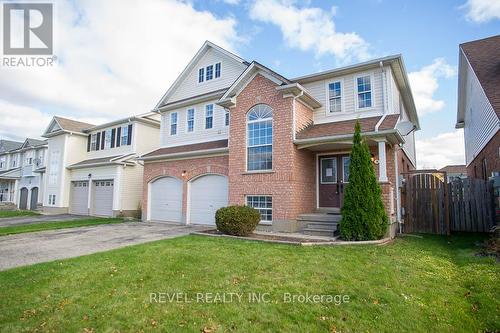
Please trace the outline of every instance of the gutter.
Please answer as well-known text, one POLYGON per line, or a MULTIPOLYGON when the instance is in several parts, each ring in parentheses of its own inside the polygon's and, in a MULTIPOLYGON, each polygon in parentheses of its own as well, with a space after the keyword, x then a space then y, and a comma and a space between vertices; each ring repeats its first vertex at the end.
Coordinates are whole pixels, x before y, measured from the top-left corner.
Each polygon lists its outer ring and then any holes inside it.
MULTIPOLYGON (((303 139, 298 139, 294 140, 294 144, 300 145, 305 144, 309 144, 326 143, 334 141, 339 141, 352 139, 354 133, 350 133, 352 134, 347 134, 331 136, 320 137, 303 139)), ((398 140, 404 143, 405 141, 397 129, 390 129, 388 130, 376 131, 360 133, 364 137, 370 137, 383 136, 392 134, 395 135, 398 140)))
POLYGON ((224 148, 220 148, 201 150, 175 153, 158 155, 152 156, 146 156, 138 158, 138 160, 145 161, 163 160, 165 159, 180 158, 185 157, 200 156, 214 154, 228 153, 230 148, 226 147, 222 147, 224 148))
POLYGON ((66 168, 70 170, 75 169, 79 169, 91 167, 105 166, 108 165, 121 165, 125 166, 126 165, 133 166, 134 164, 135 163, 127 162, 101 162, 99 163, 93 163, 66 167, 66 168))

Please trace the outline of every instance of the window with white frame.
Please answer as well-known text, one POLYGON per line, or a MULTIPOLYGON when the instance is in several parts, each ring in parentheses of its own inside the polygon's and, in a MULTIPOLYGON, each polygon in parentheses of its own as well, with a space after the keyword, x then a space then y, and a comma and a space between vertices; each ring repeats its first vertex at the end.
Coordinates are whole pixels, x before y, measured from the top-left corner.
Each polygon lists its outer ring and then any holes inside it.
POLYGON ((215 78, 219 78, 221 74, 221 63, 219 62, 220 63, 216 63, 215 66, 215 78))
POLYGON ((230 118, 230 114, 228 109, 225 109, 225 115, 224 122, 225 126, 229 126, 230 118))
POLYGON ((213 78, 213 65, 210 65, 206 67, 206 81, 212 80, 213 78))
POLYGON ((329 108, 329 112, 333 113, 336 112, 341 112, 342 110, 342 90, 341 83, 342 82, 338 81, 337 82, 333 82, 328 84, 328 88, 329 108))
POLYGON ((56 195, 53 195, 49 194, 49 200, 48 204, 51 205, 55 205, 56 195))
POLYGON ((273 127, 272 122, 273 113, 271 108, 268 105, 260 104, 253 107, 247 114, 247 135, 248 139, 247 144, 247 171, 271 170, 272 166, 273 127))
POLYGON ((350 165, 350 156, 345 156, 342 158, 343 166, 343 181, 344 183, 348 183, 349 182, 349 178, 350 170, 349 171, 350 165))
POLYGON ((195 110, 193 109, 188 109, 187 112, 187 132, 193 132, 194 130, 195 114, 195 110))
POLYGON ((105 147, 106 149, 110 149, 111 147, 111 129, 107 129, 105 132, 105 147))
POLYGON ((321 158, 321 176, 320 180, 321 184, 333 184, 337 183, 337 161, 336 157, 331 157, 329 158, 321 158))
POLYGON ((170 114, 170 135, 176 135, 177 133, 177 124, 178 116, 177 112, 174 112, 170 114))
POLYGON ((124 146, 128 144, 128 137, 129 135, 128 130, 128 126, 123 126, 121 129, 121 142, 120 140, 121 146, 124 146))
POLYGON ((204 82, 204 68, 200 68, 198 74, 198 82, 200 83, 204 82))
POLYGON ((91 151, 95 151, 97 147, 97 134, 92 134, 91 137, 91 151))
POLYGON ((357 80, 358 105, 359 109, 372 107, 372 95, 371 80, 371 76, 369 75, 365 75, 367 76, 358 77, 357 80))
POLYGON ((213 104, 208 104, 207 106, 206 104, 205 119, 205 129, 211 129, 213 126, 213 104))
POLYGON ((250 195, 252 196, 247 196, 247 206, 254 208, 258 210, 261 216, 261 222, 272 222, 272 197, 270 196, 264 196, 250 195))

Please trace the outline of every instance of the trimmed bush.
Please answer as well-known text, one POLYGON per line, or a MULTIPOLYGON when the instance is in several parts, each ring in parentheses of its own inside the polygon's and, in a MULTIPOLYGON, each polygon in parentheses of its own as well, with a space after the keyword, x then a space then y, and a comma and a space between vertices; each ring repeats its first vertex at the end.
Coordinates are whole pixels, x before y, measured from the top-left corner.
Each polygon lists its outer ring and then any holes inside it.
POLYGON ((261 219, 259 211, 253 208, 246 206, 231 206, 227 207, 224 207, 217 210, 215 217, 217 228, 220 232, 231 235, 240 236, 246 236, 252 233, 261 219))
POLYGON ((384 208, 381 195, 381 189, 378 183, 372 163, 369 148, 365 141, 361 137, 360 123, 356 122, 350 161, 349 176, 349 182, 345 189, 343 206, 341 210, 342 217, 340 227, 340 233, 342 238, 346 240, 372 240, 382 238, 386 232, 388 224, 388 218, 384 208))

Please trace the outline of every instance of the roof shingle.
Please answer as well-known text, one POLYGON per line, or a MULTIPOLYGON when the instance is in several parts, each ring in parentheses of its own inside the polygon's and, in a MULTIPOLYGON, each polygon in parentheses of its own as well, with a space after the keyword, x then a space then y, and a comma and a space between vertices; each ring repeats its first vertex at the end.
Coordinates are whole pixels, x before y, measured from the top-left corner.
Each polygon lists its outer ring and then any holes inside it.
POLYGON ((144 157, 150 157, 166 155, 178 153, 198 151, 209 150, 211 149, 224 148, 228 147, 228 140, 219 140, 217 141, 213 141, 201 143, 179 146, 163 148, 158 149, 143 156, 144 157))
POLYGON ((58 123, 62 128, 64 130, 72 132, 83 132, 83 130, 92 127, 96 126, 95 125, 83 122, 77 121, 71 119, 65 118, 58 116, 54 116, 54 117, 58 123))

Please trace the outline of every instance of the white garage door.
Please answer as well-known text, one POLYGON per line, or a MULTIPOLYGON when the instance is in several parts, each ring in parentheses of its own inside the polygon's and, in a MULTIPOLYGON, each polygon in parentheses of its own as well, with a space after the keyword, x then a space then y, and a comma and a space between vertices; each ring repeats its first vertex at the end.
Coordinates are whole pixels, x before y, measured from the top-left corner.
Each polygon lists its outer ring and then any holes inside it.
POLYGON ((155 221, 175 222, 180 223, 182 219, 182 202, 183 184, 181 180, 170 177, 165 177, 158 179, 150 184, 150 220, 155 221))
POLYGON ((113 196, 114 184, 113 180, 101 180, 93 182, 93 192, 92 199, 93 215, 102 216, 113 216, 112 206, 113 208, 113 196))
POLYGON ((216 175, 207 175, 194 179, 190 184, 190 199, 189 203, 190 207, 189 219, 191 224, 204 224, 215 225, 215 213, 219 208, 227 206, 228 202, 228 182, 226 176, 216 175))
POLYGON ((71 183, 70 206, 70 213, 78 215, 88 215, 88 192, 89 188, 88 185, 88 181, 73 181, 71 183))

